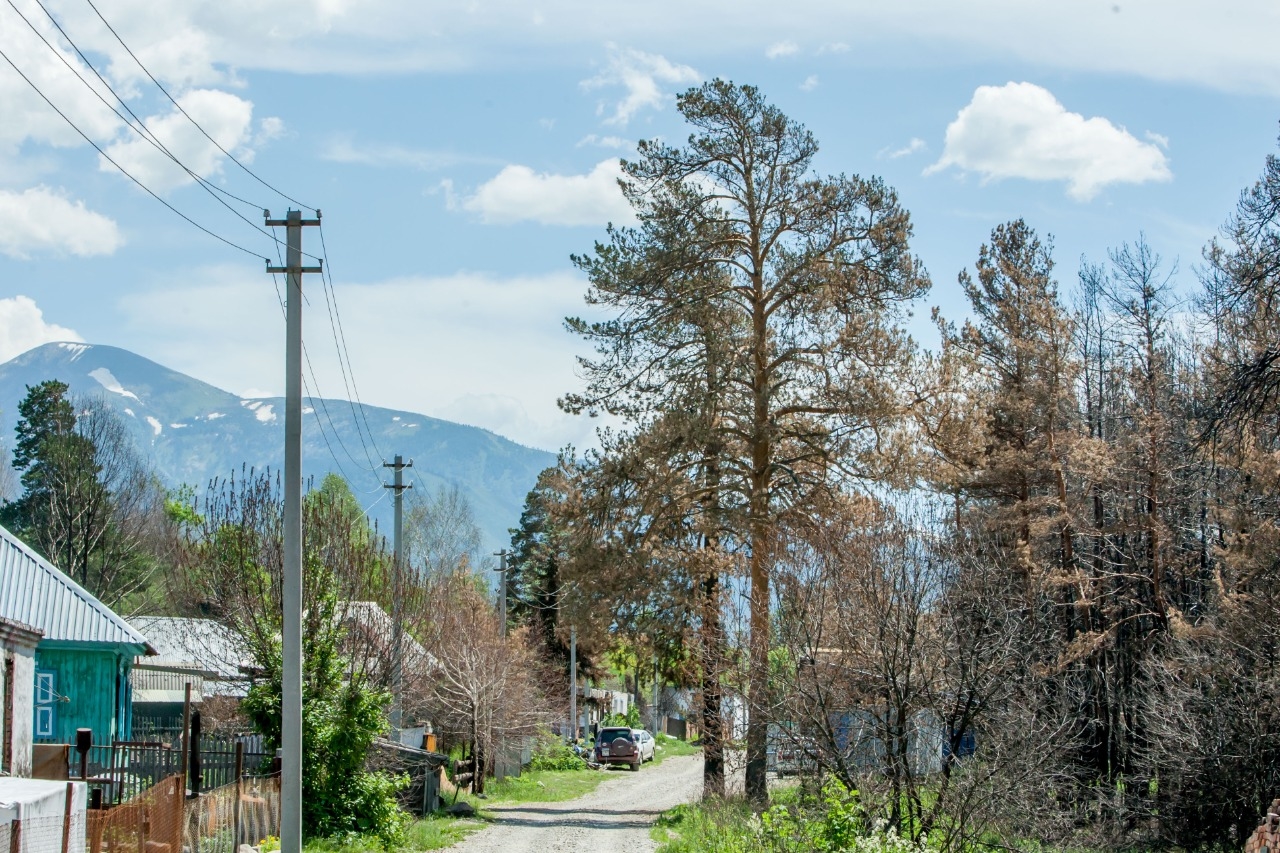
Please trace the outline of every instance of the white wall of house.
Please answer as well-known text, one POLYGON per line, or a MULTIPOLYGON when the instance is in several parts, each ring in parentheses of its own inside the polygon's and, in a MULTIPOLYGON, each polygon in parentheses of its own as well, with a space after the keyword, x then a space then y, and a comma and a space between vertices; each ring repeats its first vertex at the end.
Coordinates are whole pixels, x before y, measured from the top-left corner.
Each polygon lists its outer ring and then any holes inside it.
POLYGON ((3 746, 3 754, 7 759, 3 768, 10 776, 29 777, 31 772, 34 710, 34 649, 18 645, 3 647, 3 662, 6 675, 11 671, 12 675, 0 680, 0 691, 4 694, 0 700, 3 713, 0 717, 0 742, 3 746))

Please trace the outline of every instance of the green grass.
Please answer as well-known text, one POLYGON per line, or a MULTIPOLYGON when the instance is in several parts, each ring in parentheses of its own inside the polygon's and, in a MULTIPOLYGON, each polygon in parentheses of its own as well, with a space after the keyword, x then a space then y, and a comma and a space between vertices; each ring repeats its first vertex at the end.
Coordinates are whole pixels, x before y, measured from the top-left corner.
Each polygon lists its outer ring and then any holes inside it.
MULTIPOLYGON (((462 840, 469 834, 483 828, 485 823, 478 820, 459 819, 441 815, 414 820, 408 825, 403 844, 395 848, 396 852, 416 853, 420 851, 432 851, 446 848, 462 840)), ((375 837, 354 835, 342 838, 312 839, 303 846, 304 853, 388 853, 375 837)))
POLYGON ((653 764, 658 764, 666 758, 685 755, 693 755, 701 752, 701 748, 689 742, 658 733, 655 737, 655 756, 653 764))
POLYGON ((680 805, 662 814, 651 829, 651 837, 659 844, 658 853, 747 853, 751 836, 748 826, 753 810, 742 800, 719 801, 680 805))
POLYGON ((586 769, 578 771, 529 771, 518 777, 509 777, 500 781, 486 781, 486 793, 489 797, 480 804, 558 802, 575 798, 591 792, 607 777, 607 773, 586 769))

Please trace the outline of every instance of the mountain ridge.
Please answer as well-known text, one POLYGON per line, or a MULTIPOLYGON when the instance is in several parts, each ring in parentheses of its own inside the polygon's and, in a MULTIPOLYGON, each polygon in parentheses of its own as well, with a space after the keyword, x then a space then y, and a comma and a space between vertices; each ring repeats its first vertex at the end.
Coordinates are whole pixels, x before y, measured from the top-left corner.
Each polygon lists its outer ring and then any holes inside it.
MULTIPOLYGON (((11 451, 18 406, 28 387, 53 378, 67 383, 73 393, 99 395, 120 414, 139 449, 168 487, 189 484, 200 490, 212 479, 238 474, 244 467, 280 469, 283 459, 283 397, 248 398, 236 395, 119 347, 75 342, 44 343, 0 365, 0 434, 6 454, 11 451)), ((471 503, 488 548, 508 542, 507 529, 517 525, 525 496, 542 469, 554 463, 554 455, 510 440, 482 428, 458 424, 418 413, 319 397, 304 398, 303 474, 317 481, 331 471, 346 477, 358 499, 384 530, 390 527, 391 503, 384 500, 382 461, 377 451, 415 460, 410 482, 429 492, 456 485, 471 503)))

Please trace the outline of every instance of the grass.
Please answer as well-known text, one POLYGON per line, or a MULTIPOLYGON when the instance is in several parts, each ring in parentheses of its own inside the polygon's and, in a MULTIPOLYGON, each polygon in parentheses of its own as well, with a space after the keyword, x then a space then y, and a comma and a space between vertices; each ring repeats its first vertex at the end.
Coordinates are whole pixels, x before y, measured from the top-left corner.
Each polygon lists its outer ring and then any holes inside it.
POLYGON ((667 758, 685 755, 693 755, 701 752, 701 747, 680 739, 659 733, 655 737, 655 756, 653 764, 657 764, 667 758))
POLYGON ((751 836, 747 826, 753 812, 744 800, 717 800, 719 801, 680 805, 663 813, 651 828, 650 835, 659 845, 658 853, 748 853, 747 841, 751 836))
MULTIPOLYGON (((431 851, 446 848, 462 840, 469 834, 483 828, 486 823, 476 820, 460 819, 442 815, 435 815, 412 821, 407 827, 404 842, 396 848, 397 852, 416 853, 420 851, 431 851)), ((313 839, 304 844, 304 853, 388 853, 378 840, 369 836, 353 835, 341 838, 313 839)))

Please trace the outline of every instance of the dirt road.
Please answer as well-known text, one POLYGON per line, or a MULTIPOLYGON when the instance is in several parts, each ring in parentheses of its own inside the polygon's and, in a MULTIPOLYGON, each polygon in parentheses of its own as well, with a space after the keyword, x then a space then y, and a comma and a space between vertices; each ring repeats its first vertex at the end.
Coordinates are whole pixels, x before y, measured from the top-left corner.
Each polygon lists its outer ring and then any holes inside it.
POLYGON ((497 822, 450 848, 455 853, 629 853, 633 851, 652 851, 657 847, 649 836, 649 829, 660 814, 667 809, 701 795, 702 756, 681 756, 667 759, 657 766, 645 766, 639 774, 616 770, 593 792, 577 799, 559 803, 531 803, 485 809, 496 816, 497 822))

